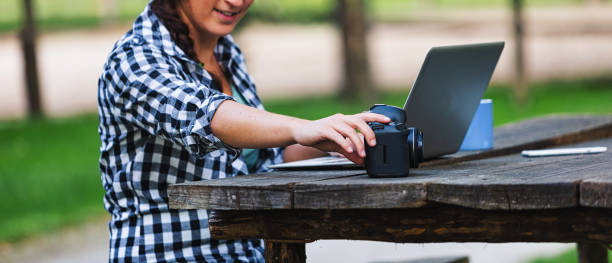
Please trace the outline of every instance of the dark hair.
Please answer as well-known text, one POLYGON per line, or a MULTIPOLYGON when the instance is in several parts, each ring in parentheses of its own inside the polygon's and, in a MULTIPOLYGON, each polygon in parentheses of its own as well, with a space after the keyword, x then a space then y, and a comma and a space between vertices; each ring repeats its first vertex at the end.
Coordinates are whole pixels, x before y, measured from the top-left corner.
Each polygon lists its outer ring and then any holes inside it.
POLYGON ((178 0, 155 0, 150 3, 150 7, 153 13, 159 18, 162 23, 168 30, 175 43, 185 52, 187 56, 197 62, 200 62, 194 50, 194 42, 189 35, 189 28, 181 19, 177 8, 178 0))

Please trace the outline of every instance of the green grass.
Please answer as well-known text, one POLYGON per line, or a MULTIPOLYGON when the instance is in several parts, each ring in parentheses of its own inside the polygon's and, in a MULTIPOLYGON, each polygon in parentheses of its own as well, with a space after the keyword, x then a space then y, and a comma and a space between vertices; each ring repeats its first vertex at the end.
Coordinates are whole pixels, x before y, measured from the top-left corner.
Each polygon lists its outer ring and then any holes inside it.
MULTIPOLYGON (((391 22, 409 22, 414 20, 413 17, 422 10, 437 11, 472 10, 491 9, 499 9, 510 8, 511 0, 414 0, 410 1, 404 0, 371 0, 367 1, 370 12, 370 16, 374 21, 391 22)), ((528 1, 523 1, 526 7, 571 6, 576 5, 584 2, 573 0, 530 0, 528 1)))
POLYGON ((92 216, 103 214, 102 198, 103 192, 97 167, 99 151, 99 138, 96 130, 98 121, 96 115, 36 121, 0 121, 0 158, 0 210, 3 214, 0 218, 0 241, 13 241, 25 236, 56 229, 67 224, 81 222, 92 216))
POLYGON ((326 0, 309 0, 305 1, 301 0, 263 0, 254 2, 245 18, 245 19, 250 21, 254 20, 272 22, 306 23, 328 21, 331 19, 331 12, 334 7, 334 1, 326 0))
MULTIPOLYGON (((99 139, 97 132, 98 119, 95 114, 88 115, 55 119, 0 121, 0 202, 0 242, 6 241, 11 242, 29 236, 56 229, 68 225, 83 222, 90 218, 105 215, 102 202, 103 194, 98 167, 99 139)), ((593 80, 558 81, 531 85, 530 100, 524 105, 514 104, 512 94, 506 85, 491 87, 485 97, 493 99, 494 103, 495 124, 498 125, 540 115, 554 113, 612 113, 612 79, 597 79, 593 80)), ((264 101, 269 111, 311 119, 321 118, 337 112, 350 114, 367 110, 369 105, 341 101, 331 96, 315 97, 264 101)), ((408 90, 383 92, 381 102, 387 104, 401 106, 404 102, 408 90)))
MULTIPOLYGON (((257 20, 271 22, 310 23, 317 22, 328 22, 332 20, 335 0, 256 0, 245 19, 249 21, 257 20)), ((34 0, 35 15, 42 30, 99 26, 104 21, 100 16, 99 0, 34 0)), ((410 16, 422 9, 444 9, 448 10, 463 9, 503 8, 508 7, 509 0, 367 0, 366 2, 373 18, 377 20, 410 21, 410 16)), ((20 27, 23 12, 20 0, 1 0, 0 5, 0 32, 15 31, 20 27)), ((132 21, 143 9, 148 0, 116 0, 118 13, 115 20, 123 23, 132 21)), ((531 0, 525 2, 529 6, 546 6, 575 5, 584 2, 581 0, 531 0)))
MULTIPOLYGON (((577 251, 576 249, 573 249, 552 257, 545 257, 539 258, 529 261, 529 263, 577 263, 578 260, 577 251)), ((610 251, 608 251, 608 263, 612 263, 612 259, 610 251)))

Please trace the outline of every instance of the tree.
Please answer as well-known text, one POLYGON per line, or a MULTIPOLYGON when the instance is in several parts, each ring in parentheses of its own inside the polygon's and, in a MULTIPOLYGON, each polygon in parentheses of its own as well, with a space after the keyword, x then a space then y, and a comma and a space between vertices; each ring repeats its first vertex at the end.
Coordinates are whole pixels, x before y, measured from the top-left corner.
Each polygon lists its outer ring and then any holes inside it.
POLYGON ((337 8, 338 14, 338 22, 341 29, 343 56, 343 64, 344 78, 340 95, 345 99, 354 100, 359 100, 371 103, 376 102, 377 94, 373 86, 369 70, 368 51, 366 38, 367 34, 367 25, 365 8, 365 4, 363 0, 339 0, 337 8))
POLYGON ((36 32, 35 21, 33 13, 33 6, 31 0, 23 0, 24 18, 24 25, 20 33, 24 58, 24 67, 28 108, 28 114, 32 117, 39 117, 42 115, 42 111, 39 87, 39 82, 37 65, 36 46, 36 32))
POLYGON ((526 73, 524 49, 524 37, 523 4, 523 0, 512 0, 513 18, 513 33, 515 48, 515 96, 519 102, 524 103, 527 97, 528 90, 528 86, 526 73))

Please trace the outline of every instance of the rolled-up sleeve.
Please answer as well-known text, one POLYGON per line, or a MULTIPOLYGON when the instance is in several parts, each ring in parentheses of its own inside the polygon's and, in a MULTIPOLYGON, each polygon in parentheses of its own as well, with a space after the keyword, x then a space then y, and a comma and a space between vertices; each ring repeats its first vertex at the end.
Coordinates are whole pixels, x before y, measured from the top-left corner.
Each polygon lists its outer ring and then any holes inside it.
POLYGON ((233 98, 218 91, 208 87, 206 83, 196 83, 187 79, 176 60, 171 62, 171 57, 147 45, 128 45, 117 49, 113 57, 105 68, 106 96, 110 102, 113 115, 139 127, 153 135, 162 137, 184 146, 189 152, 200 158, 213 151, 220 149, 227 149, 234 158, 240 154, 240 150, 225 144, 213 134, 210 123, 219 105, 226 100, 233 100, 233 98))

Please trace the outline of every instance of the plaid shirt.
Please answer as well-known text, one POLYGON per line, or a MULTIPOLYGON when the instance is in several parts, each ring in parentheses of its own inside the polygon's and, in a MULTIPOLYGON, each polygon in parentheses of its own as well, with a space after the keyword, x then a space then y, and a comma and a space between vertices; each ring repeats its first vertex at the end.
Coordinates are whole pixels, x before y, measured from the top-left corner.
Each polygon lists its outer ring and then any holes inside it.
MULTIPOLYGON (((250 172, 240 154, 241 150, 230 147, 218 139, 211 131, 210 122, 219 104, 232 98, 212 88, 213 82, 211 76, 174 43, 168 31, 148 7, 134 22, 133 28, 115 44, 99 80, 98 99, 99 107, 101 147, 100 166, 102 183, 106 193, 104 199, 105 207, 112 217, 109 223, 110 235, 109 262, 263 262, 263 242, 259 240, 211 240, 206 210, 173 210, 168 207, 167 188, 169 184, 214 179, 267 171, 267 165, 282 162, 282 148, 260 149, 258 162, 250 172)), ((256 94, 255 87, 246 69, 243 56, 230 35, 221 38, 214 51, 220 65, 229 76, 232 83, 250 106, 263 109, 262 103, 256 94)))

